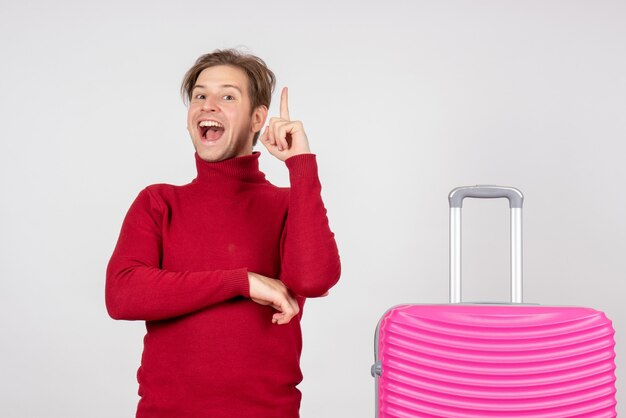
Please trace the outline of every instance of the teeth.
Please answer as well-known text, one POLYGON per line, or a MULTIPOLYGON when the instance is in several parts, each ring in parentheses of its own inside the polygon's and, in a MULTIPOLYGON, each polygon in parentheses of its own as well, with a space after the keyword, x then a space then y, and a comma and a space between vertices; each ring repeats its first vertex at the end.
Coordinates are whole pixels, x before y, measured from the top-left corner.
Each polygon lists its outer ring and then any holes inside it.
POLYGON ((199 124, 200 127, 216 127, 223 128, 223 125, 220 123, 216 121, 210 120, 204 120, 206 121, 201 121, 199 124))

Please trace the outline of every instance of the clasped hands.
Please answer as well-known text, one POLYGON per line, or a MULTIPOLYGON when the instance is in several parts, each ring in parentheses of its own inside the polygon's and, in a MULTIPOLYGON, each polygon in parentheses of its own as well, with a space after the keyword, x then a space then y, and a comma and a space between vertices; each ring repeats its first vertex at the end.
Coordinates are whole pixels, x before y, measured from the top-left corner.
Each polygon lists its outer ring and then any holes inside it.
POLYGON ((272 315, 272 323, 277 324, 285 324, 298 314, 300 309, 295 296, 280 280, 267 277, 257 273, 249 272, 248 274, 250 298, 255 302, 261 305, 267 305, 273 307, 277 312, 272 315))
MULTIPOLYGON (((272 323, 281 325, 289 323, 291 319, 299 313, 300 309, 296 297, 280 280, 267 277, 257 273, 252 272, 248 272, 249 288, 250 299, 255 302, 261 305, 270 306, 277 311, 272 317, 272 323)), ((322 296, 328 296, 327 292, 322 296)))

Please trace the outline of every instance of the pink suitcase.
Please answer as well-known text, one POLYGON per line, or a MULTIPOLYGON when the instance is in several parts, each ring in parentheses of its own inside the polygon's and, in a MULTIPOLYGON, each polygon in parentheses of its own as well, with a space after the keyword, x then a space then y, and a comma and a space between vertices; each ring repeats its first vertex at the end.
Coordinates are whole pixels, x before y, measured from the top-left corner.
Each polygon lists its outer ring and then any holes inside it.
POLYGON ((611 322, 603 313, 589 308, 522 304, 522 260, 521 217, 523 197, 518 189, 496 186, 457 187, 450 194, 450 305, 402 305, 391 308, 382 317, 376 329, 375 344, 375 363, 372 367, 372 374, 376 379, 376 416, 380 418, 402 417, 455 418, 518 417, 549 418, 595 418, 616 416, 614 332, 611 322), (461 303, 461 228, 461 209, 464 197, 490 198, 505 197, 509 199, 511 210, 511 304, 477 304, 461 303))

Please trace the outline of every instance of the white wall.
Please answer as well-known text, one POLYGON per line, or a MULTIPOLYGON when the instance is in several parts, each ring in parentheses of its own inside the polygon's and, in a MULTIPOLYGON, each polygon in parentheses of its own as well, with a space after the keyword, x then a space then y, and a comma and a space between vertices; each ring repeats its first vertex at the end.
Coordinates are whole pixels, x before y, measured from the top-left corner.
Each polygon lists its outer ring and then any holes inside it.
MULTIPOLYGON (((517 186, 525 193, 525 300, 547 304, 591 306, 604 311, 614 320, 618 349, 618 386, 623 388, 626 345, 624 179, 626 121, 626 3, 622 1, 339 1, 295 2, 261 1, 11 2, 3 0, 0 6, 0 330, 0 406, 4 417, 134 417, 137 385, 135 379, 142 346, 143 323, 115 322, 106 316, 103 293, 105 269, 127 208, 142 186, 159 182, 182 184, 194 178, 193 148, 185 130, 185 109, 177 93, 182 76, 198 55, 221 47, 243 46, 265 59, 278 76, 278 86, 289 85, 291 116, 302 119, 320 163, 324 197, 343 260, 343 277, 329 298, 308 302, 304 322, 304 372, 302 417, 373 417, 374 393, 369 368, 373 360, 373 335, 377 320, 388 307, 403 302, 431 303, 447 301, 447 194, 454 186, 487 183, 517 186)), ((501 300, 507 298, 507 212, 505 202, 468 202, 465 211, 465 293, 468 300, 501 300)), ((261 166, 275 184, 287 185, 287 170, 265 152, 261 166)))

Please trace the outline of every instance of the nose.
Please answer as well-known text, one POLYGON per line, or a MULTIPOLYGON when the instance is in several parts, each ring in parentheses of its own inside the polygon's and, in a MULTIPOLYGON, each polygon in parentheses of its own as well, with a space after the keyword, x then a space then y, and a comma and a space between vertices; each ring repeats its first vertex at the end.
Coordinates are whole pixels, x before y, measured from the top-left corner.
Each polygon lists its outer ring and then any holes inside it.
POLYGON ((207 95, 202 105, 202 109, 205 111, 210 112, 215 112, 219 110, 218 105, 217 107, 217 102, 213 96, 211 95, 207 95))

